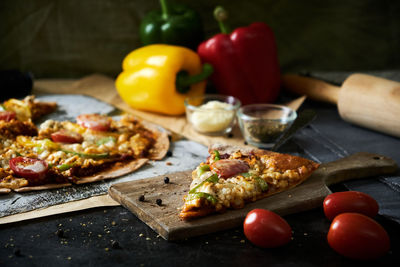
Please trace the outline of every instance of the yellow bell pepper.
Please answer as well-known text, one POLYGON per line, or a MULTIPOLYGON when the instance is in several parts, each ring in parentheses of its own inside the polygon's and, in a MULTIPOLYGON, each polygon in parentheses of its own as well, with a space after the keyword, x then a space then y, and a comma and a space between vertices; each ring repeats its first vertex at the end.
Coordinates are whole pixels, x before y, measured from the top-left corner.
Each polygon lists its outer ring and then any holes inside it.
POLYGON ((184 99, 193 96, 200 96, 205 93, 206 79, 213 71, 211 65, 207 64, 202 65, 199 56, 193 51, 184 47, 161 44, 155 44, 142 47, 133 51, 126 56, 122 64, 123 72, 117 77, 115 85, 119 94, 124 101, 133 108, 170 115, 180 115, 185 112, 184 99))
POLYGON ((18 144, 22 145, 23 146, 36 148, 36 151, 39 152, 45 150, 58 150, 59 148, 59 144, 53 142, 49 139, 43 139, 37 140, 39 139, 33 139, 32 137, 22 136, 17 136, 16 140, 18 144))
POLYGON ((11 98, 3 103, 4 106, 6 110, 13 111, 16 113, 16 116, 18 120, 23 121, 27 121, 31 119, 32 118, 32 114, 28 104, 26 102, 19 100, 11 98))

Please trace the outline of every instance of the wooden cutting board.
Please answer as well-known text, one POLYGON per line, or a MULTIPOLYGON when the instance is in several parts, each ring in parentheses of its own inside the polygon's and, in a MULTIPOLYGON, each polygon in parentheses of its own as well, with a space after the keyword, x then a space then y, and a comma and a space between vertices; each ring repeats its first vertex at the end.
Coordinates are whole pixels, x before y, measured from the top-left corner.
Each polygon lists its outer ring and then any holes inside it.
POLYGON ((397 166, 394 160, 380 155, 362 152, 336 161, 322 164, 312 175, 309 179, 302 184, 292 189, 246 205, 244 209, 230 210, 222 214, 218 214, 186 222, 179 219, 178 215, 183 204, 183 196, 188 192, 191 181, 191 170, 155 177, 111 185, 109 189, 109 195, 115 200, 131 211, 141 220, 167 240, 177 240, 236 227, 241 225, 246 214, 254 208, 262 208, 271 210, 281 215, 285 215, 321 207, 324 197, 331 193, 328 186, 343 181, 392 173, 396 171, 397 166), (170 183, 164 184, 164 176, 169 176, 170 183), (162 199, 162 206, 156 205, 156 199, 162 199), (141 195, 145 195, 145 202, 138 201, 141 195))

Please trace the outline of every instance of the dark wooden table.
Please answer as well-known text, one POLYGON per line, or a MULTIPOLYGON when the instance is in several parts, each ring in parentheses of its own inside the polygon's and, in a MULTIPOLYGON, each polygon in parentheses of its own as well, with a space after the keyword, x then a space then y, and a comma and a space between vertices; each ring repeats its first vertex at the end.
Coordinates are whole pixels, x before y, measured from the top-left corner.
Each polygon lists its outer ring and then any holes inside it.
MULTIPOLYGON (((273 249, 264 249, 254 246, 245 238, 242 228, 235 229, 176 242, 168 242, 163 239, 123 207, 114 207, 110 208, 99 208, 39 219, 0 226, 0 266, 161 266, 344 266, 365 265, 365 263, 347 259, 334 252, 325 241, 330 222, 324 217, 322 209, 318 209, 284 217, 293 229, 293 240, 288 244, 282 247, 273 249)), ((377 220, 388 232, 391 238, 391 251, 379 260, 367 263, 379 266, 393 266, 400 262, 400 226, 396 223, 378 216, 377 220)))
MULTIPOLYGON (((245 238, 241 227, 177 242, 167 242, 123 207, 111 207, 107 208, 97 208, 4 225, 0 225, 0 266, 172 266, 355 266, 359 265, 390 266, 400 266, 400 225, 396 222, 380 215, 375 218, 387 231, 391 239, 391 251, 377 261, 361 262, 344 258, 331 249, 327 243, 326 238, 330 223, 325 217, 321 208, 284 217, 292 227, 293 239, 290 243, 280 248, 264 249, 256 247, 245 238)), ((370 152, 385 154, 400 162, 400 140, 376 133, 345 123, 340 120, 335 107, 310 102, 305 105, 316 109, 319 118, 312 124, 329 138, 338 137, 341 145, 346 147, 351 153, 355 150, 366 150, 370 152), (342 136, 341 129, 356 136, 342 136)), ((337 185, 330 189, 336 191, 347 190, 343 185, 337 185)), ((400 203, 394 203, 398 208, 400 203)))

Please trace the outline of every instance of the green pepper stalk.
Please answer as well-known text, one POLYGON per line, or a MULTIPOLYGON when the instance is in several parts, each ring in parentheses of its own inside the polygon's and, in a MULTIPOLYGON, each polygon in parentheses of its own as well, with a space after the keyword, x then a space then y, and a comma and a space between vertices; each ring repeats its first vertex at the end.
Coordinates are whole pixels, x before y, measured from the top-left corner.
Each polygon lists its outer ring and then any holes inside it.
POLYGON ((176 88, 178 92, 183 94, 187 93, 190 89, 190 85, 201 82, 205 80, 212 74, 214 70, 211 64, 205 63, 202 66, 202 72, 196 75, 191 75, 190 77, 188 72, 183 70, 178 72, 177 74, 176 81, 176 88))
POLYGON ((228 18, 228 12, 221 6, 217 6, 214 11, 214 17, 217 21, 219 25, 221 33, 225 34, 229 34, 231 31, 230 27, 227 25, 226 21, 228 18))
POLYGON ((168 1, 164 0, 160 0, 160 2, 162 13, 162 17, 165 21, 166 20, 168 19, 170 15, 169 12, 170 12, 169 5, 168 1))
POLYGON ((161 10, 154 10, 150 12, 145 16, 140 25, 140 39, 143 46, 151 44, 162 43, 183 46, 196 50, 198 45, 204 38, 203 24, 200 16, 196 11, 181 4, 172 4, 165 0, 160 0, 161 10))

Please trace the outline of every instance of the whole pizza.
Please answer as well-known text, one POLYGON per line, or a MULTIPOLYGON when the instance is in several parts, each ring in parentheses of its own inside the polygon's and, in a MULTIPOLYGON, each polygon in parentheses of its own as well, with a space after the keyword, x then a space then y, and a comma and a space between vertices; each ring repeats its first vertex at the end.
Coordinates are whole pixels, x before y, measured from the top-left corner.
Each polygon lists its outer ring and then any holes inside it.
POLYGON ((34 120, 57 109, 57 104, 37 101, 33 96, 29 96, 22 100, 12 99, 6 101, 1 105, 0 122, 0 193, 7 193, 13 190, 17 192, 63 187, 75 184, 87 183, 121 176, 130 173, 144 165, 149 159, 158 160, 164 157, 169 147, 169 140, 166 132, 161 132, 154 125, 144 122, 129 114, 125 115, 119 120, 115 120, 109 116, 97 114, 80 114, 75 121, 61 121, 47 120, 38 127, 34 124, 34 120))

